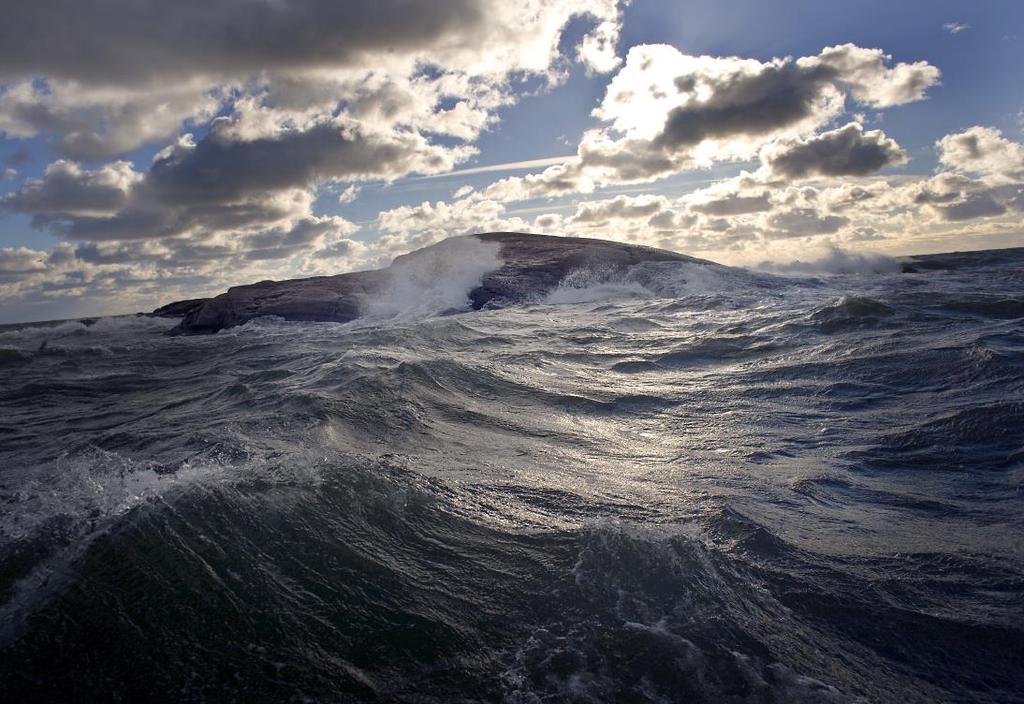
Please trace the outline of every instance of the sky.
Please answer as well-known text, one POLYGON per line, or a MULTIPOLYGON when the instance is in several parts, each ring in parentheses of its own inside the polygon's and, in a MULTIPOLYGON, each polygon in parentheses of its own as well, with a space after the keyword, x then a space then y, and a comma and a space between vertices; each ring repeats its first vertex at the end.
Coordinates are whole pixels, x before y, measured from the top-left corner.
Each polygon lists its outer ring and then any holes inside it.
POLYGON ((832 256, 889 255, 1024 246, 1024 4, 1016 0, 860 0, 854 4, 798 0, 432 0, 176 0, 111 0, 101 3, 37 0, 10 8, 0 26, 0 323, 134 312, 256 281, 338 273, 386 265, 395 256, 450 236, 497 230, 598 237, 666 248, 732 265, 755 266, 832 256))

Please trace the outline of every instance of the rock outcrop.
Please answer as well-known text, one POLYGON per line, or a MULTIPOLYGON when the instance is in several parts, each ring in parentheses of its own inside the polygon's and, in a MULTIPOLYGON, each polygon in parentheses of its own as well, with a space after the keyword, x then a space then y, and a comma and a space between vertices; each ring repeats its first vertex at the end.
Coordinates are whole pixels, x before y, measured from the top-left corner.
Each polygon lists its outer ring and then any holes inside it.
POLYGON ((459 295, 467 295, 474 310, 539 299, 558 286, 568 274, 584 269, 599 271, 611 276, 638 264, 650 262, 687 262, 716 266, 712 263, 665 250, 602 240, 499 232, 452 238, 396 258, 390 266, 384 269, 284 281, 267 281, 235 287, 211 299, 170 304, 153 313, 184 315, 176 333, 210 333, 241 324, 260 316, 275 316, 289 320, 347 322, 367 314, 400 283, 410 279, 458 277, 460 268, 478 268, 471 285, 459 295))
POLYGON ((173 302, 160 307, 149 313, 150 316, 159 317, 182 317, 204 305, 211 299, 207 298, 199 298, 197 299, 190 299, 173 302))

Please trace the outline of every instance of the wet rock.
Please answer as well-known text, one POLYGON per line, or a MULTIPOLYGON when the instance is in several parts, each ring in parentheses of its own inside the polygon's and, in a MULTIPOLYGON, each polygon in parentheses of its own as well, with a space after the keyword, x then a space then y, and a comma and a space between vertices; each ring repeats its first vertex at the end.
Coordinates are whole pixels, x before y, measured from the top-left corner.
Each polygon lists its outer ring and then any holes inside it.
MULTIPOLYGON (((393 283, 415 269, 420 276, 425 269, 421 265, 437 259, 443 260, 464 250, 470 239, 475 239, 474 248, 484 243, 488 252, 495 250, 494 264, 467 293, 473 308, 496 307, 539 299, 556 287, 566 275, 582 268, 589 268, 612 274, 643 262, 696 262, 712 266, 718 265, 665 250, 602 240, 499 232, 452 238, 399 257, 385 269, 285 281, 266 281, 232 288, 220 295, 187 308, 175 333, 210 333, 241 324, 260 316, 276 316, 287 320, 346 322, 361 317, 393 283)), ((175 309, 190 302, 180 302, 157 310, 175 309)), ((447 275, 439 268, 439 276, 447 275)))

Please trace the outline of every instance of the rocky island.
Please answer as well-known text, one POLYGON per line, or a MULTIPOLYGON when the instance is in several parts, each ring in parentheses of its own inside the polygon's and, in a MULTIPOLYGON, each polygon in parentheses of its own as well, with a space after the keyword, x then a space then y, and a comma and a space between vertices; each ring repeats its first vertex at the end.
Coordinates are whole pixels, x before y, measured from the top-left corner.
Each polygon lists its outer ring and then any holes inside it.
POLYGON ((452 238, 398 257, 387 268, 284 281, 267 281, 234 287, 216 297, 175 302, 154 310, 153 315, 183 318, 173 332, 181 334, 209 333, 239 325, 262 315, 298 321, 347 322, 387 307, 395 297, 415 297, 420 290, 409 283, 450 284, 464 302, 466 294, 473 309, 537 300, 554 290, 568 275, 581 270, 595 271, 611 277, 641 263, 689 262, 709 266, 719 265, 670 251, 603 240, 505 232, 494 232, 452 238))

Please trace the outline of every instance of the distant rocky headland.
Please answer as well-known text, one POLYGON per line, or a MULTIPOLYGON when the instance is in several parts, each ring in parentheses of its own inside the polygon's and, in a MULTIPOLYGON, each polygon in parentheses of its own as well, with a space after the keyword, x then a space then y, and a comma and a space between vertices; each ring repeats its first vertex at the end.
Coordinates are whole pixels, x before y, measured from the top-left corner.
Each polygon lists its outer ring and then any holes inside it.
POLYGON ((260 316, 272 316, 295 321, 349 322, 381 308, 397 297, 414 298, 428 285, 443 289, 449 282, 456 298, 468 299, 474 309, 540 299, 559 285, 567 275, 585 268, 611 276, 638 264, 650 262, 688 262, 711 266, 719 265, 666 250, 602 240, 503 232, 495 232, 452 238, 396 258, 389 268, 283 281, 267 281, 234 287, 214 298, 177 301, 154 310, 152 315, 182 318, 174 333, 210 333, 236 326, 260 316))

